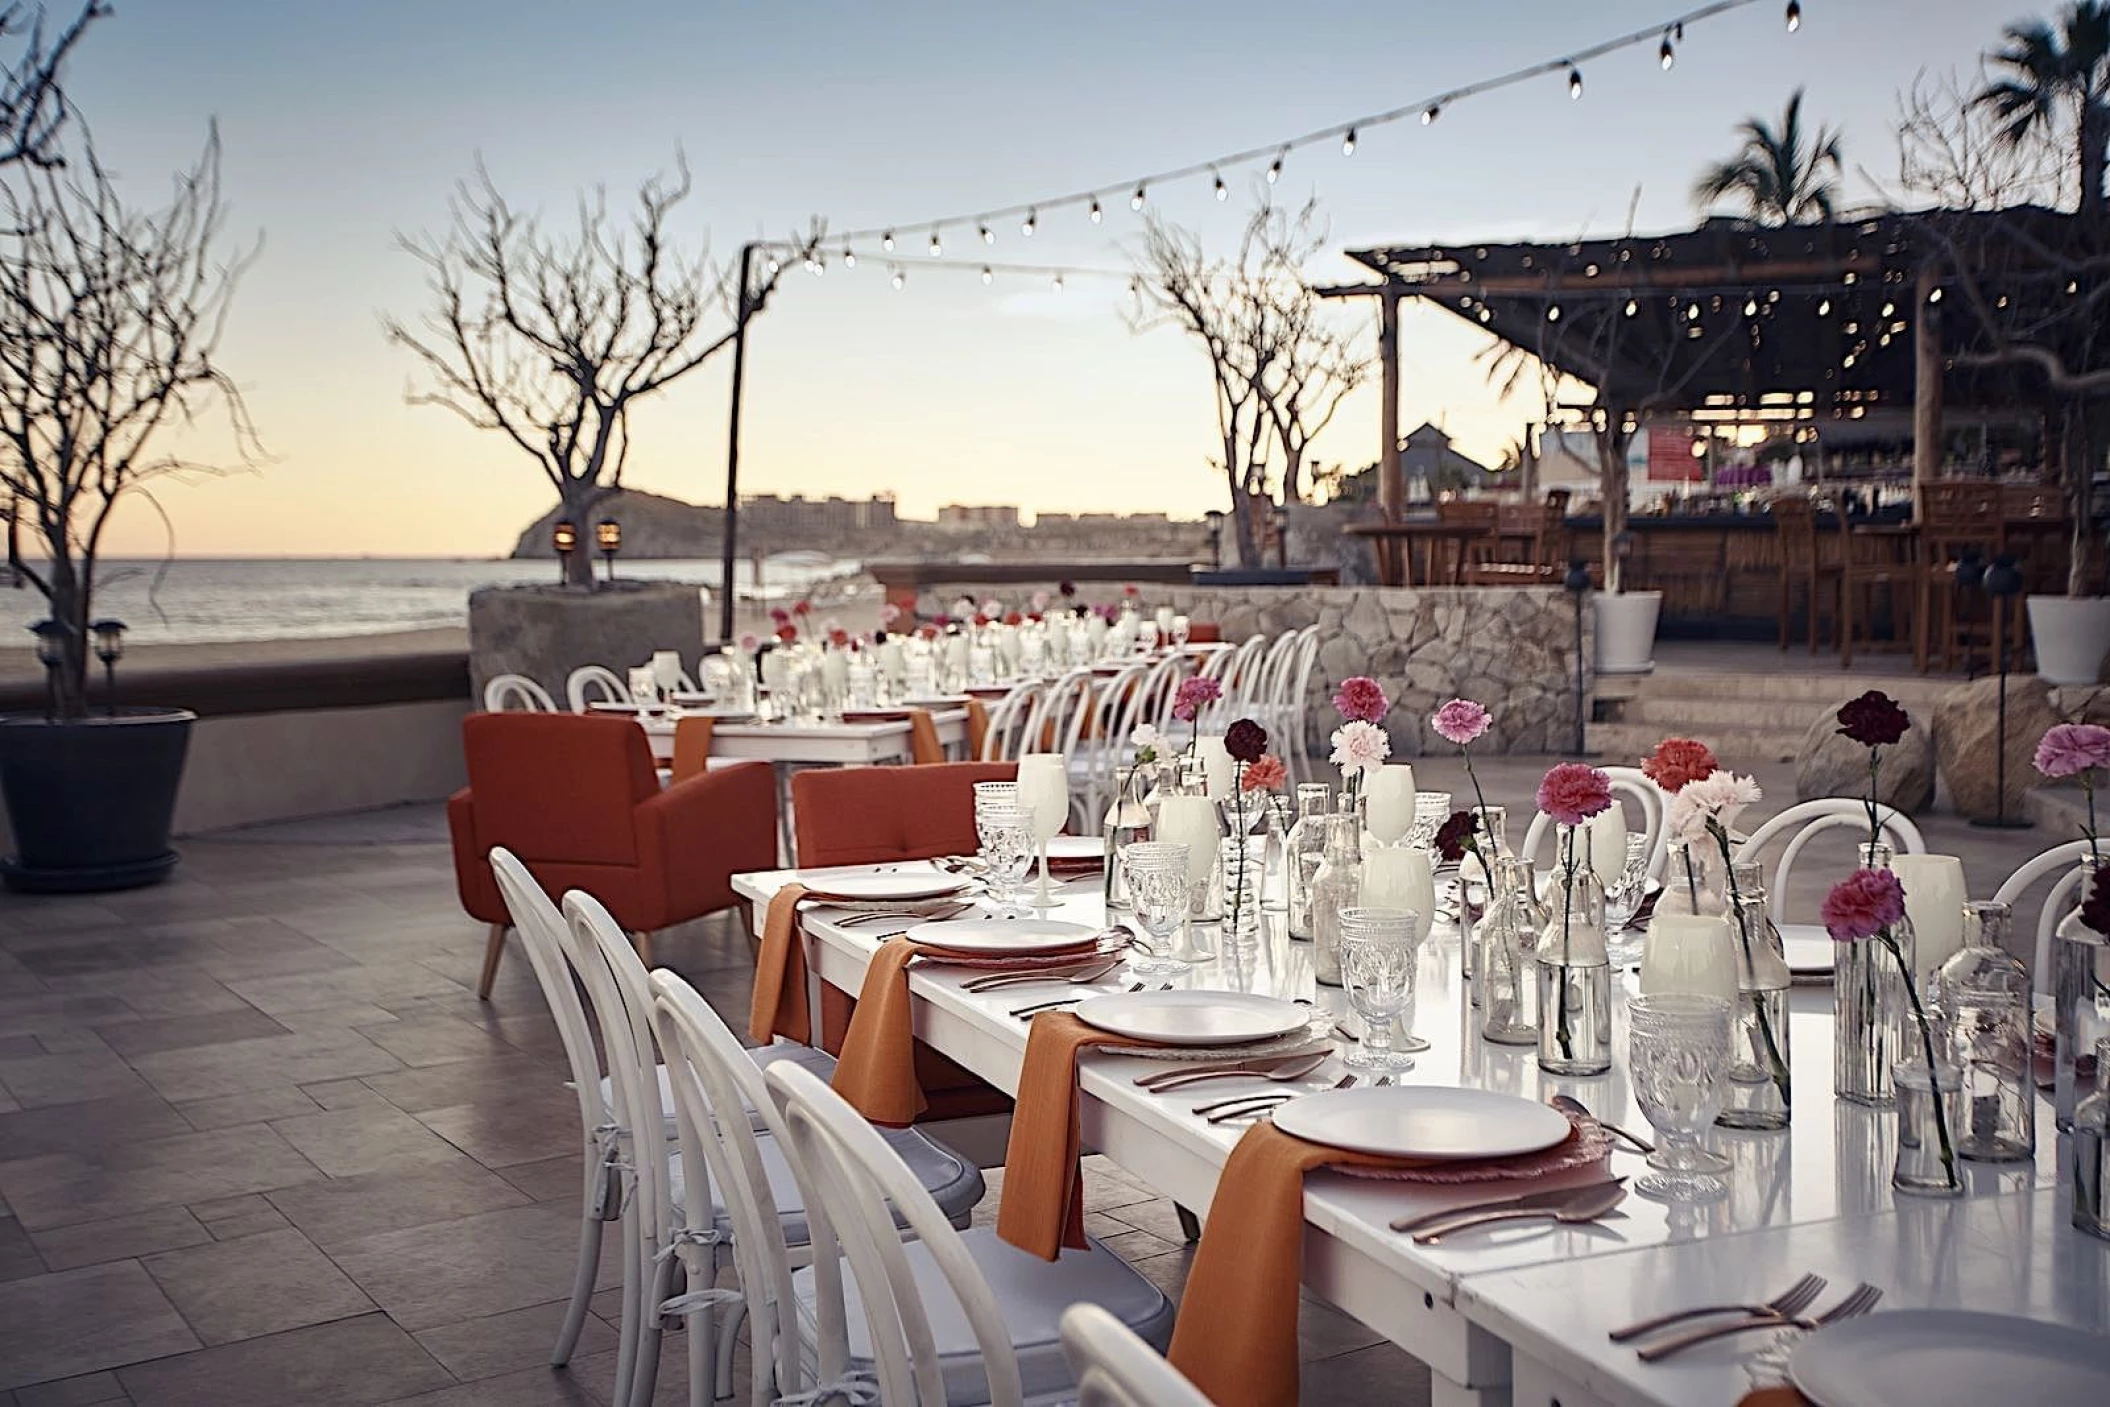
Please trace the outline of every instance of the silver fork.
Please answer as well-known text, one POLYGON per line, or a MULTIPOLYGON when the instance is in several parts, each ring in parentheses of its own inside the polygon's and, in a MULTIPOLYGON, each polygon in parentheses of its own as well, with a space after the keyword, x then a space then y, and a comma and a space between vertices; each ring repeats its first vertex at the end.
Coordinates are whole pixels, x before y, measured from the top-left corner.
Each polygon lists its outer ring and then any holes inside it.
MULTIPOLYGON (((1026 1018, 1043 1011, 1076 1004, 1086 999, 1086 995, 1097 995, 1089 994, 1062 998, 1030 1005, 1009 1011, 1009 1015, 1014 1018, 1026 1018)), ((1149 989, 1147 983, 1137 982, 1123 989, 1128 992, 1139 992, 1149 989)), ((1160 990, 1169 990, 1169 984, 1165 984, 1160 990)))
POLYGON ((1882 1297, 1882 1291, 1864 1281, 1835 1306, 1815 1318, 1773 1315, 1691 1331, 1641 1349, 1637 1354, 1642 1361, 1652 1363, 1696 1345, 1759 1328, 1790 1327, 1805 1330, 1813 1330, 1866 1314, 1872 1310, 1882 1297))
POLYGON ((1827 1281, 1816 1274, 1805 1274, 1780 1295, 1762 1304, 1722 1304, 1697 1306, 1656 1316, 1610 1331, 1608 1337, 1613 1342, 1624 1343, 1692 1319, 1722 1314, 1739 1314, 1747 1316, 1785 1318, 1798 1313, 1809 1305, 1825 1288, 1827 1281))
MULTIPOLYGON (((1312 1091, 1298 1090, 1289 1092, 1262 1094, 1250 1094, 1195 1107, 1192 1112, 1197 1115, 1205 1115, 1208 1123, 1217 1124, 1270 1112, 1282 1104, 1312 1091)), ((1346 1075, 1325 1089, 1336 1090, 1351 1087, 1355 1081, 1354 1075, 1346 1075)))

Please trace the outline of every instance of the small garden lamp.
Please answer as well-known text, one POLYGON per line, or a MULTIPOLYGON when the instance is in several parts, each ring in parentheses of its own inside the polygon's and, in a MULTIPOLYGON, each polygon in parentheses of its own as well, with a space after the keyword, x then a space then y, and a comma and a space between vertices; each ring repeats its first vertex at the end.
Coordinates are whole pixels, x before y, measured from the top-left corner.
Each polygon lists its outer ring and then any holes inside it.
POLYGON ((560 519, 552 527, 552 545, 560 564, 560 585, 568 581, 568 566, 571 555, 580 546, 577 526, 569 519, 560 519))
POLYGON ((1982 587, 1992 599, 1993 631, 1997 644, 1996 667, 1999 679, 1996 708, 1996 810, 1992 817, 1973 818, 1972 825, 1994 829, 2027 829, 2033 824, 2028 818, 2008 816, 2005 806, 2006 781, 2007 683, 2009 669, 2008 630, 2009 600, 2023 592, 2024 580, 2014 554, 1999 554, 1984 569, 1982 587))
POLYGON ((1590 574, 1586 563, 1580 559, 1570 561, 1562 585, 1574 598, 1575 621, 1575 679, 1573 752, 1578 756, 1583 755, 1585 743, 1585 673, 1583 623, 1585 599, 1591 587, 1590 574))
POLYGON ((1210 509, 1204 515, 1210 540, 1212 559, 1212 569, 1220 570, 1222 566, 1222 543, 1225 515, 1224 510, 1210 509))
POLYGON ((57 710, 57 677, 65 657, 65 641, 71 631, 66 625, 54 619, 47 618, 28 627, 35 636, 36 658, 47 672, 47 721, 55 721, 57 710))
POLYGON ((614 561, 622 546, 622 528, 620 523, 612 518, 604 518, 596 524, 595 534, 596 546, 606 560, 608 580, 614 581, 614 561))
POLYGON ((122 622, 111 617, 93 621, 89 628, 94 640, 94 652, 105 668, 106 680, 106 708, 109 716, 116 716, 115 667, 123 652, 123 636, 127 626, 122 622))

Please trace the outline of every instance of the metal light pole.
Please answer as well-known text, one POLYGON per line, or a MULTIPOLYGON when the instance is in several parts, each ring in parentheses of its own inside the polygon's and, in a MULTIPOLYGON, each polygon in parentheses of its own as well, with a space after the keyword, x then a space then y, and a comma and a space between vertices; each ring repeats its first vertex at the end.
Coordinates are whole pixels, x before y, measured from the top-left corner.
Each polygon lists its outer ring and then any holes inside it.
POLYGON ((2028 829, 2034 823, 2025 817, 2010 817, 2005 810, 2007 719, 2007 683, 2009 668, 2007 629, 2007 601, 2022 592, 2023 580, 2012 554, 2001 554, 1984 570, 1983 585, 1992 602, 1993 631, 1996 643, 1996 666, 1999 678, 1996 711, 1996 811, 1992 817, 1973 819, 1971 825, 1993 829, 2028 829))
POLYGON ((747 324, 756 309, 751 300, 752 269, 758 245, 752 242, 743 245, 740 254, 735 319, 728 427, 725 494, 722 522, 720 630, 721 643, 734 639, 735 575, 737 552, 738 477, 741 418, 747 324))
POLYGON ((1573 732, 1573 753, 1579 757, 1585 753, 1585 677, 1583 619, 1585 599, 1591 585, 1586 562, 1571 559, 1563 584, 1574 600, 1574 634, 1575 682, 1573 732))

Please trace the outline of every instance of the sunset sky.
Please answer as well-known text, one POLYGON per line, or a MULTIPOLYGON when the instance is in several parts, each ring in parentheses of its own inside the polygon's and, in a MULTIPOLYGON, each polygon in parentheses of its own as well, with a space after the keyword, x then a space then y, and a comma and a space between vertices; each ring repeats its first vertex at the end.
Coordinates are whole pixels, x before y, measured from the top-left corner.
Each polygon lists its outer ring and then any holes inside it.
MULTIPOLYGON (((1383 109, 1668 18, 1678 1, 1484 0, 1484 4, 1083 0, 1057 5, 687 0, 123 0, 87 37, 69 74, 71 90, 136 197, 153 201, 219 119, 232 235, 264 244, 241 289, 224 351, 271 457, 250 471, 161 490, 182 555, 496 555, 553 497, 521 452, 439 410, 405 405, 411 363, 382 340, 380 316, 421 310, 420 271, 392 238, 442 225, 449 189, 480 153, 514 204, 568 220, 576 191, 603 182, 616 202, 684 150, 697 183, 679 224, 687 244, 729 259, 743 238, 800 229, 816 214, 836 228, 901 227, 907 287, 895 292, 869 249, 856 271, 792 275, 752 334, 742 484, 754 492, 857 495, 891 488, 912 516, 949 502, 1008 502, 1039 510, 1140 509, 1195 515, 1222 502, 1207 464, 1213 421, 1206 361, 1173 332, 1130 333, 1122 280, 998 279, 919 266, 929 218, 1102 186, 1107 222, 1050 208, 1030 243, 1009 222, 986 258, 1122 269, 1140 228, 1126 201, 1132 178, 1383 109)), ((1693 173, 1732 148, 1731 126, 1807 85, 1807 112, 1842 128, 1856 197, 1895 177, 1894 96, 1920 68, 1970 67, 2021 7, 2006 0, 1805 0, 1802 32, 1786 34, 1779 4, 1766 1, 1691 28, 1668 74, 1649 45, 1587 64, 1581 102, 1556 77, 1454 106, 1432 127, 1411 121, 1363 133, 1353 158, 1317 147, 1289 159, 1279 195, 1322 200, 1333 248, 1451 238, 1567 238, 1620 233, 1637 188, 1640 231, 1688 226, 1693 173)), ((1444 313, 1405 317, 1403 428, 1434 419, 1476 457, 1498 457, 1527 408, 1500 406, 1476 357, 1486 341, 1444 313)), ((636 411, 629 484, 698 501, 722 497, 727 358, 636 411)), ((1151 190, 1152 207, 1228 247, 1260 165, 1224 172, 1234 199, 1217 204, 1206 176, 1151 190)), ((1362 392, 1318 450, 1351 468, 1376 457, 1376 397, 1362 392)), ((142 506, 122 518, 110 551, 158 554, 166 534, 142 506)), ((1358 267, 1330 251, 1311 272, 1348 281, 1358 267)), ((971 231, 948 239, 947 255, 985 257, 971 231)))

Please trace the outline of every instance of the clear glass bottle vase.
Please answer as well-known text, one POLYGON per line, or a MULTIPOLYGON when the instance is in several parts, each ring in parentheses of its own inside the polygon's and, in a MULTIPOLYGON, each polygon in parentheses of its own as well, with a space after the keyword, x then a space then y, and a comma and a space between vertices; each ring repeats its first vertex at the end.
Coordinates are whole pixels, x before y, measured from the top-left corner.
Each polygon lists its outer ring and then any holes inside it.
MULTIPOLYGON (((1912 1020, 1905 991, 1905 974, 1911 970, 1914 946, 1909 919, 1900 918, 1889 930, 1889 942, 1876 936, 1835 945, 1834 998, 1834 1094, 1843 1099, 1868 1105, 1889 1105, 1894 1101, 1893 1066, 1911 1056, 1912 1020)), ((1870 869, 1888 869, 1891 852, 1889 846, 1871 844, 1860 847, 1861 866, 1870 869)))
POLYGON ((1326 817, 1326 843, 1322 859, 1312 881, 1310 898, 1315 946, 1313 961, 1315 980, 1324 985, 1341 986, 1339 911, 1360 905, 1361 885, 1361 819, 1352 811, 1339 811, 1326 817))
POLYGON ((2077 1104, 2072 1126, 2071 1149, 2073 1198, 2072 1225, 2086 1233, 2110 1241, 2110 1036, 2098 1040, 2093 1052, 2096 1070, 2094 1091, 2077 1104))
POLYGON ((1964 946, 1941 964, 1931 979, 1928 999, 1950 1034, 1952 1052, 1963 1076, 1962 1117, 1955 1134, 1958 1155, 1969 1162, 2017 1162, 2032 1159, 2035 1149, 2034 1111, 2037 1100, 2033 1054, 2032 985, 2025 965, 2005 949, 2012 915, 2006 903, 1975 902, 1965 905, 1964 946))
POLYGON ((1922 1197, 1960 1197, 1964 1190, 1961 1167, 1955 1148, 1955 1133, 1961 1122, 1963 1103, 1963 1075, 1960 1068, 1942 1055, 1937 1045, 1937 1063, 1930 1069, 1922 1053, 1896 1063, 1893 1073, 1897 1119, 1897 1149, 1891 1185, 1898 1194, 1922 1197))
POLYGON ((1728 908, 1721 856, 1715 842, 1710 838, 1704 841, 1671 840, 1666 847, 1661 890, 1653 913, 1667 915, 1724 915, 1728 908))
POLYGON ((1724 1127, 1767 1130, 1787 1128, 1791 1118, 1792 1092, 1788 1005, 1791 976, 1784 958, 1782 936, 1774 923, 1757 863, 1735 865, 1732 875, 1730 926, 1737 973, 1738 996, 1733 1017, 1728 1097, 1716 1122, 1724 1127))
POLYGON ((1590 1076, 1611 1068, 1613 977, 1605 938, 1603 887, 1592 869, 1576 862, 1577 846, 1574 828, 1561 826, 1559 837, 1560 866, 1555 872, 1555 889, 1535 955, 1538 997, 1538 1067, 1547 1073, 1566 1076, 1590 1076))
POLYGON ((1290 829, 1286 842, 1285 866, 1289 888, 1288 933, 1292 939, 1310 940, 1314 937, 1311 906, 1311 886, 1322 861, 1326 837, 1326 822, 1332 808, 1332 788, 1326 783, 1303 783, 1296 787, 1297 819, 1290 829))
POLYGON ((1473 932, 1473 946, 1477 949, 1469 991, 1471 1004, 1481 1009, 1483 1037, 1496 1044, 1529 1045, 1537 1041, 1538 992, 1535 968, 1538 939, 1548 914, 1536 895, 1536 877, 1528 861, 1506 856, 1496 861, 1493 893, 1473 932))
POLYGON ((1117 770, 1114 799, 1102 825, 1105 853, 1103 876, 1103 897, 1106 908, 1111 911, 1125 911, 1133 907, 1120 861, 1121 852, 1130 844, 1150 840, 1152 816, 1148 801, 1154 785, 1155 769, 1154 764, 1139 764, 1133 768, 1117 770))
POLYGON ((2110 854, 2083 856, 2081 885, 2074 909, 2058 925, 2052 946, 2050 982, 2054 1011, 2054 1113, 2059 1131, 2072 1129, 2076 1106, 2099 1073, 2093 1067, 2097 1043, 2110 1033, 2110 940, 2083 921, 2078 905, 2090 897, 2100 870, 2110 866, 2110 854))

